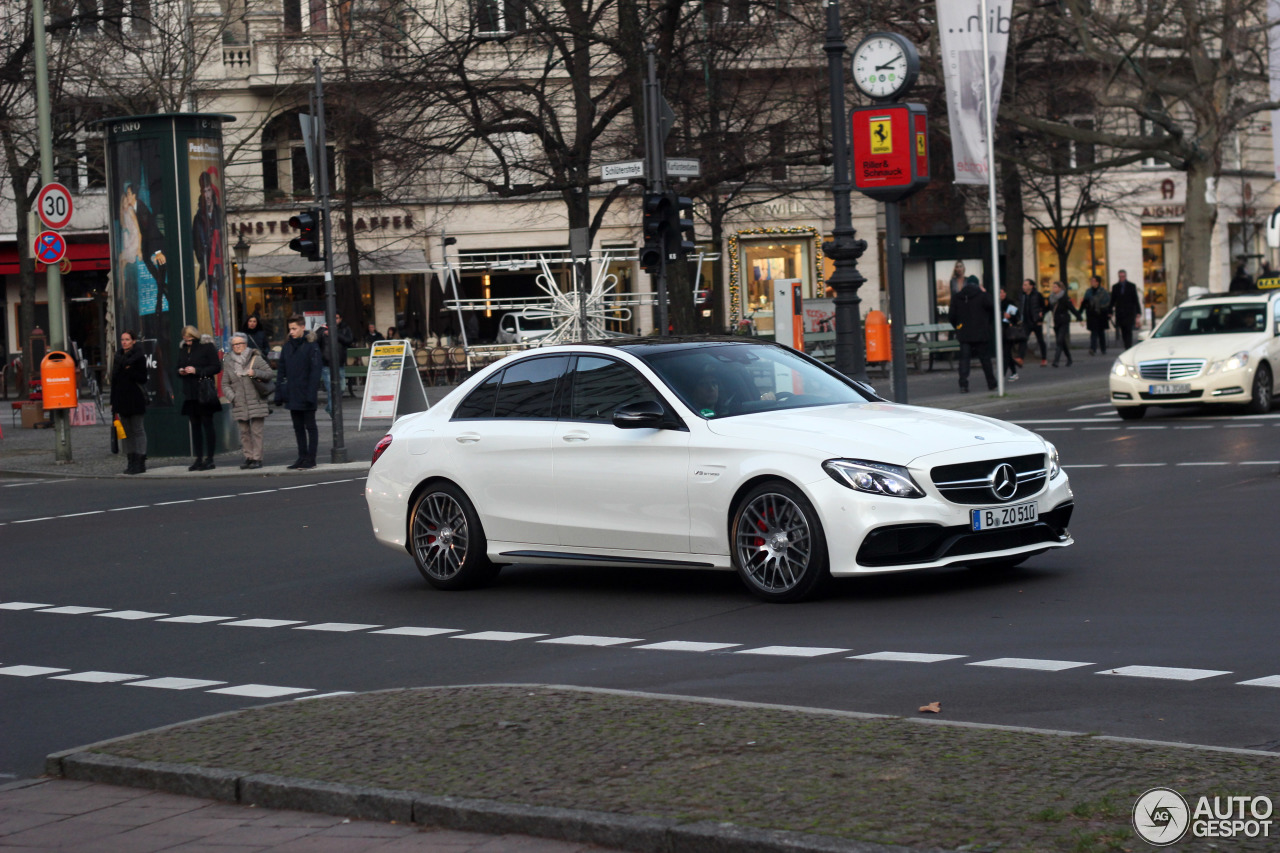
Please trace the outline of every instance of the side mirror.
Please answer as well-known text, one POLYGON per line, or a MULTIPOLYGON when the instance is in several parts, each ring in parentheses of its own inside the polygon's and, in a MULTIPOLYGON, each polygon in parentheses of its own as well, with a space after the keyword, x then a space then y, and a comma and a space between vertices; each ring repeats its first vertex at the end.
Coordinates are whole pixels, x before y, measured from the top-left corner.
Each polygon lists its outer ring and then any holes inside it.
POLYGON ((620 406, 615 409, 612 418, 613 426, 623 429, 661 428, 667 424, 667 414, 662 404, 656 401, 641 401, 620 406))

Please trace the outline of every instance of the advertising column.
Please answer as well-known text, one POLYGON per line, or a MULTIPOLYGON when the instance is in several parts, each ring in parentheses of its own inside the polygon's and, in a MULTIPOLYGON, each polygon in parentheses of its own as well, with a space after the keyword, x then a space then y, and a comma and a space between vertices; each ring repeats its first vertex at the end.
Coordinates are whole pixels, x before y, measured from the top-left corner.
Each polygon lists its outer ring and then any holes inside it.
MULTIPOLYGON (((195 456, 187 418, 182 415, 184 395, 175 367, 184 326, 195 326, 225 354, 229 340, 231 309, 225 222, 222 123, 231 116, 200 114, 167 114, 105 119, 114 321, 116 332, 134 330, 149 362, 146 423, 150 456, 195 456)), ((229 408, 226 404, 215 420, 219 451, 229 448, 229 408)))

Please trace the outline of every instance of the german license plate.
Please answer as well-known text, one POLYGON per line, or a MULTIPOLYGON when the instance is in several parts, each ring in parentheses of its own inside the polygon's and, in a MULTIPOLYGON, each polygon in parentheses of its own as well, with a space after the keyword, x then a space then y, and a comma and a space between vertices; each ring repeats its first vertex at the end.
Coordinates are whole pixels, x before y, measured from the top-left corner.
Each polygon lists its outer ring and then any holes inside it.
POLYGON ((1149 386, 1149 394, 1154 395, 1174 395, 1190 393, 1191 387, 1189 383, 1167 383, 1165 384, 1153 384, 1149 386))
POLYGON ((971 510, 971 526, 973 531, 979 531, 1035 523, 1038 519, 1038 505, 1034 502, 1014 505, 971 510))

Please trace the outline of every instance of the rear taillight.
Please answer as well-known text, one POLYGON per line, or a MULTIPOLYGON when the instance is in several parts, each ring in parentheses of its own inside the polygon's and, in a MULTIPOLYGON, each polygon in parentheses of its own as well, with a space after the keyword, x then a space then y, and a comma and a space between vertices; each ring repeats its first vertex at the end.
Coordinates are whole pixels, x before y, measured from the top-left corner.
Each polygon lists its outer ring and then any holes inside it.
POLYGON ((376 445, 372 455, 371 465, 376 463, 381 456, 391 445, 393 437, 391 434, 386 434, 376 445))

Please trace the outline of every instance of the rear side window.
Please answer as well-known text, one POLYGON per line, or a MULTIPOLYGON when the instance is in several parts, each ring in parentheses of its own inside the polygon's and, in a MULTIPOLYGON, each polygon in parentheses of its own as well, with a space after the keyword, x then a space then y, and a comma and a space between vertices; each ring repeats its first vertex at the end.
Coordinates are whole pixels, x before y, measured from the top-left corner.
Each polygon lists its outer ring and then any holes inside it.
POLYGON ((489 378, 477 388, 471 392, 457 408, 453 415, 453 419, 465 419, 488 418, 493 417, 494 408, 497 400, 499 384, 502 374, 500 370, 489 378))
POLYGON ((632 367, 610 359, 586 356, 580 356, 574 371, 568 418, 572 420, 585 421, 611 422, 614 410, 619 406, 636 402, 658 400, 657 394, 647 382, 632 367))
POLYGON ((493 416, 499 418, 546 419, 556 417, 555 402, 558 383, 569 361, 567 356, 528 359, 509 366, 502 374, 493 416))

